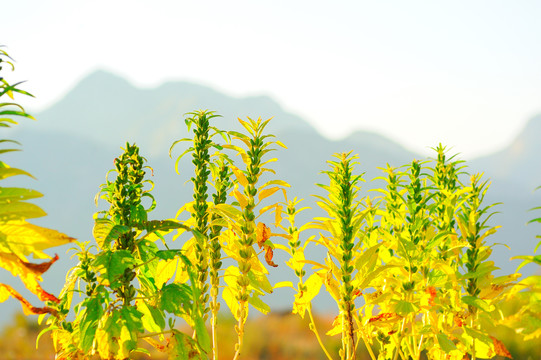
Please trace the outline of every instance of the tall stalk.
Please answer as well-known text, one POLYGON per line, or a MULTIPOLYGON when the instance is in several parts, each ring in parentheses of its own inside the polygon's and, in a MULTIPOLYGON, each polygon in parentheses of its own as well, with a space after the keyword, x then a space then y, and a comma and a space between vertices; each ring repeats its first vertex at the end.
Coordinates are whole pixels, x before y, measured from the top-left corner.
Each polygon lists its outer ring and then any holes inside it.
POLYGON ((204 314, 207 314, 209 310, 208 303, 208 286, 207 282, 208 274, 208 240, 209 218, 207 201, 208 197, 208 190, 207 183, 210 172, 208 165, 210 160, 209 147, 212 142, 209 137, 209 131, 210 129, 209 120, 214 115, 204 112, 192 113, 193 117, 186 119, 195 125, 193 143, 194 150, 192 154, 193 159, 192 162, 195 166, 195 177, 192 179, 194 187, 194 191, 193 195, 194 201, 194 212, 192 215, 195 219, 195 229, 204 236, 196 239, 195 247, 197 276, 198 285, 200 293, 200 304, 204 304, 204 314))
MULTIPOLYGON (((485 214, 489 207, 482 208, 481 204, 487 189, 487 182, 480 183, 481 175, 472 175, 470 183, 471 191, 467 200, 463 207, 463 211, 459 216, 466 226, 462 227, 462 235, 468 243, 469 247, 466 252, 465 262, 465 266, 469 274, 475 274, 483 260, 480 255, 483 235, 482 231, 485 227, 484 225, 487 219, 481 222, 481 217, 485 214)), ((473 298, 477 298, 481 291, 478 285, 478 276, 471 276, 467 278, 466 289, 467 294, 473 298)), ((479 325, 477 324, 478 316, 478 308, 472 305, 468 305, 468 309, 471 328, 478 329, 479 325)), ((472 355, 472 359, 476 360, 476 340, 474 337, 471 348, 472 355)))
MULTIPOLYGON (((106 215, 114 224, 127 227, 132 228, 146 220, 146 212, 142 207, 141 202, 141 198, 143 194, 143 181, 145 176, 144 165, 144 158, 139 155, 139 148, 135 145, 126 144, 126 148, 124 152, 115 162, 117 177, 115 182, 107 184, 102 187, 104 194, 111 205, 106 215), (113 188, 112 193, 106 190, 112 186, 113 188)), ((122 284, 115 291, 118 298, 122 299, 123 305, 126 306, 130 305, 136 294, 135 288, 131 283, 135 276, 135 271, 129 267, 118 280, 122 284)), ((126 250, 132 254, 135 249, 135 231, 131 230, 121 234, 114 244, 114 250, 126 250)))
MULTIPOLYGON (((213 360, 217 360, 219 356, 217 333, 217 327, 218 313, 220 306, 218 299, 220 281, 218 273, 222 266, 221 255, 221 245, 219 240, 219 236, 223 227, 215 223, 221 217, 217 214, 213 212, 211 219, 209 251, 210 267, 210 291, 211 301, 210 305, 211 313, 211 328, 213 347, 213 360)), ((213 195, 213 199, 214 205, 225 204, 227 197, 227 193, 232 186, 231 177, 232 173, 223 157, 220 157, 215 167, 213 167, 215 175, 215 180, 214 180, 216 191, 213 195)))
POLYGON ((208 319, 209 305, 208 282, 209 269, 215 268, 216 264, 209 266, 209 252, 213 252, 216 256, 216 250, 211 250, 209 237, 210 221, 208 207, 209 190, 207 185, 211 171, 210 168, 210 154, 209 149, 214 148, 221 149, 221 147, 212 141, 212 136, 222 132, 210 125, 210 120, 220 116, 211 111, 204 110, 200 110, 187 114, 189 115, 185 120, 189 131, 193 125, 193 138, 186 138, 175 141, 170 148, 170 153, 177 144, 181 142, 191 142, 193 145, 183 152, 176 160, 176 166, 177 172, 179 172, 178 165, 182 157, 187 153, 191 152, 195 175, 191 179, 193 186, 193 211, 191 215, 195 224, 194 228, 201 236, 195 237, 195 242, 194 246, 195 254, 195 266, 197 274, 197 284, 199 295, 199 303, 203 308, 204 319, 208 319))
POLYGON ((248 315, 248 301, 266 313, 271 309, 257 297, 265 292, 272 292, 272 287, 266 278, 266 272, 257 257, 258 253, 254 249, 255 244, 264 249, 267 264, 274 267, 278 266, 272 261, 273 253, 273 246, 269 241, 270 231, 263 223, 256 224, 256 218, 275 206, 270 205, 260 210, 257 216, 255 212, 256 206, 283 186, 290 186, 281 180, 272 180, 258 187, 258 182, 264 171, 273 171, 263 167, 276 159, 262 160, 266 153, 276 149, 270 148, 274 143, 284 147, 279 141, 271 141, 272 135, 263 133, 270 120, 263 121, 259 118, 256 122, 248 117, 248 121, 238 119, 249 135, 231 131, 232 136, 243 143, 246 149, 236 146, 225 146, 238 152, 241 156, 245 166, 245 170, 241 170, 234 166, 231 167, 238 182, 233 192, 240 209, 233 209, 225 212, 235 217, 230 219, 229 225, 234 231, 234 244, 228 244, 230 253, 233 252, 238 265, 236 269, 229 269, 235 273, 235 279, 234 289, 226 289, 234 293, 235 304, 233 306, 230 294, 226 300, 238 322, 236 326, 237 338, 234 359, 239 359, 242 350, 245 322, 248 315), (242 194, 238 189, 238 185, 243 187, 242 194), (250 279, 250 275, 254 275, 254 279, 250 279), (252 268, 255 264, 259 269, 252 268))
POLYGON ((358 184, 362 179, 362 175, 353 175, 354 157, 349 153, 335 154, 337 161, 328 161, 333 171, 325 171, 330 180, 330 186, 318 185, 329 192, 329 199, 317 197, 324 201, 319 203, 330 215, 335 223, 336 233, 323 222, 320 224, 321 228, 331 232, 336 237, 333 241, 338 247, 338 251, 334 255, 338 261, 339 271, 336 275, 339 279, 339 298, 338 302, 342 324, 342 348, 340 352, 342 359, 355 359, 356 340, 355 336, 354 317, 355 306, 354 301, 356 288, 353 284, 353 273, 355 269, 355 262, 354 258, 360 247, 360 242, 355 242, 356 234, 361 224, 359 204, 356 200, 358 189, 358 184))
POLYGON ((250 260, 253 255, 253 245, 257 242, 255 230, 256 226, 255 221, 256 216, 254 212, 255 204, 255 197, 257 194, 257 184, 260 174, 260 166, 262 162, 263 150, 265 147, 264 138, 262 134, 263 127, 259 120, 257 125, 250 128, 252 137, 249 142, 248 151, 247 150, 246 182, 243 193, 246 198, 247 202, 242 213, 243 226, 241 227, 242 233, 239 240, 240 247, 239 254, 241 259, 238 265, 240 274, 237 280, 238 292, 236 297, 239 304, 239 308, 237 329, 238 340, 234 359, 238 359, 240 355, 242 348, 244 332, 244 326, 247 316, 247 309, 249 297, 248 288, 250 281, 248 276, 251 269, 250 260))

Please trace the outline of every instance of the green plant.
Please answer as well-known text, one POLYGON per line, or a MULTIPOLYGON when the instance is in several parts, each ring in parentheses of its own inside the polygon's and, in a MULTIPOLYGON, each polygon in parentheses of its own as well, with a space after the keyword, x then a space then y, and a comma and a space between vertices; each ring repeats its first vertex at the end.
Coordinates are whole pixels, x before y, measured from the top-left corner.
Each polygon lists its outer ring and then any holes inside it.
MULTIPOLYGON (((193 239, 194 251, 192 260, 195 264, 198 277, 197 285, 200 293, 199 302, 204 305, 205 321, 211 309, 212 355, 213 360, 218 358, 217 330, 218 312, 219 308, 218 295, 220 283, 218 273, 221 269, 221 246, 219 240, 222 227, 216 223, 221 218, 216 214, 210 215, 208 200, 209 196, 208 185, 211 172, 216 193, 212 195, 215 205, 226 203, 227 192, 232 186, 230 181, 231 173, 227 165, 230 161, 225 154, 217 152, 216 162, 211 162, 210 148, 222 151, 223 147, 212 141, 213 136, 221 133, 225 141, 229 140, 222 131, 210 125, 210 120, 219 116, 212 112, 206 111, 191 112, 185 120, 189 132, 192 125, 194 126, 194 138, 185 138, 174 142, 170 149, 170 156, 173 149, 180 142, 192 142, 192 145, 179 156, 176 161, 176 170, 179 174, 178 164, 186 153, 192 152, 192 162, 195 167, 195 177, 191 178, 194 188, 194 202, 181 207, 179 213, 188 208, 191 213, 190 223, 201 236, 193 239), (212 299, 209 305, 209 297, 206 293, 209 287, 207 280, 210 268, 210 295, 212 299)), ((189 241, 185 244, 191 246, 193 242, 189 241)))
MULTIPOLYGON (((524 278, 517 284, 513 287, 506 297, 506 301, 511 301, 518 302, 518 309, 513 309, 503 324, 509 327, 521 335, 524 341, 533 340, 538 340, 541 336, 541 276, 538 270, 536 273, 524 278)), ((513 258, 523 260, 517 269, 518 272, 524 266, 528 264, 536 264, 541 266, 541 255, 524 255, 513 258)), ((528 223, 541 223, 541 217, 531 219, 528 223)), ((541 245, 541 240, 534 249, 535 254, 541 245)), ((541 210, 541 207, 536 207, 530 210, 541 210)), ((541 238, 541 235, 537 235, 536 238, 541 238)), ((536 190, 540 189, 541 187, 536 188, 536 190)))
POLYGON ((223 147, 235 151, 240 155, 245 167, 244 171, 233 165, 230 165, 236 180, 232 194, 236 201, 232 205, 226 204, 218 204, 211 210, 223 219, 229 230, 222 233, 221 238, 223 251, 237 262, 237 266, 231 265, 225 271, 224 277, 227 285, 223 291, 223 298, 238 322, 235 328, 237 335, 237 340, 234 359, 238 359, 241 353, 244 334, 244 325, 248 315, 248 303, 263 313, 267 313, 271 310, 260 298, 263 294, 272 292, 273 288, 266 276, 268 272, 258 258, 258 253, 253 246, 257 244, 264 254, 265 261, 268 265, 274 267, 278 266, 272 261, 274 244, 270 241, 271 231, 264 223, 255 221, 261 216, 277 206, 274 203, 261 208, 256 216, 256 208, 260 206, 264 200, 278 191, 290 185, 281 180, 270 180, 258 187, 258 181, 264 172, 274 172, 264 166, 277 159, 264 160, 263 157, 269 152, 273 150, 272 145, 276 144, 283 146, 279 141, 269 141, 274 136, 264 134, 264 130, 270 119, 263 122, 260 118, 256 121, 248 118, 248 121, 238 120, 249 135, 238 132, 228 132, 234 139, 239 140, 245 148, 228 144, 223 147), (242 192, 238 189, 242 186, 242 192))
MULTIPOLYGON (((0 187, 0 266, 12 273, 13 276, 19 276, 26 288, 36 295, 40 300, 45 302, 45 306, 39 307, 34 306, 13 288, 6 284, 0 284, 0 302, 7 300, 10 296, 19 300, 26 314, 48 314, 57 315, 53 305, 60 301, 52 294, 44 290, 40 285, 41 275, 49 269, 52 264, 58 260, 58 256, 52 258, 43 251, 46 249, 65 244, 75 239, 54 230, 34 225, 26 220, 47 215, 40 207, 27 201, 43 195, 35 190, 13 187, 0 187), (51 259, 39 264, 31 263, 28 258, 30 256, 39 259, 51 259)), ((0 49, 0 98, 8 97, 12 100, 7 102, 0 101, 0 127, 7 128, 17 124, 16 117, 35 119, 25 112, 24 108, 14 101, 14 95, 19 94, 29 96, 33 96, 18 87, 21 83, 10 84, 3 76, 3 67, 7 65, 14 70, 14 66, 6 50, 0 49)), ((0 160, 0 180, 19 175, 32 176, 26 171, 11 167, 0 160)), ((2 139, 0 143, 21 145, 14 140, 2 139)), ((11 148, 0 149, 0 154, 20 150, 11 148)))
MULTIPOLYGON (((518 276, 517 274, 495 277, 491 274, 496 268, 489 258, 491 247, 486 244, 486 238, 497 230, 486 226, 492 205, 486 206, 481 205, 488 186, 478 175, 472 176, 468 186, 460 184, 461 162, 445 156, 445 147, 438 146, 434 167, 428 167, 429 162, 414 161, 402 170, 390 167, 384 168, 386 188, 375 190, 382 195, 377 198, 357 198, 359 175, 354 175, 354 161, 350 154, 337 154, 338 161, 330 162, 332 170, 327 173, 331 184, 323 186, 329 195, 319 198, 318 205, 327 212, 328 217, 318 219, 309 227, 323 231, 318 239, 309 238, 306 242, 324 246, 328 253, 323 263, 294 256, 298 247, 288 250, 292 256, 290 263, 298 275, 305 263, 312 264, 316 270, 305 282, 301 277, 293 311, 303 316, 306 309, 310 311, 310 303, 323 284, 339 306, 339 313, 328 335, 342 335, 342 347, 339 352, 340 359, 355 359, 359 340, 363 342, 373 359, 419 359, 424 352, 430 359, 447 358, 460 359, 467 354, 474 357, 510 356, 502 343, 491 335, 494 322, 500 320, 499 305, 504 293, 518 276)), ((311 327, 322 346, 324 346, 312 320, 311 327)), ((328 359, 332 358, 330 351, 324 349, 328 359)))
POLYGON ((98 195, 110 204, 109 210, 96 213, 93 233, 98 247, 88 246, 90 242, 80 243, 76 254, 79 259, 78 265, 70 271, 67 282, 60 295, 59 313, 64 316, 60 319, 51 319, 48 330, 52 330, 58 359, 86 358, 97 353, 101 358, 127 359, 133 351, 147 352, 139 346, 140 340, 145 340, 158 349, 168 352, 172 358, 183 359, 205 358, 205 354, 210 351, 210 341, 204 323, 204 308, 201 302, 194 267, 181 250, 170 249, 160 250, 155 242, 164 240, 163 235, 174 229, 182 228, 193 232, 198 239, 204 236, 178 222, 170 220, 148 220, 148 213, 154 209, 155 203, 150 191, 143 188, 147 182, 152 189, 152 183, 145 179, 144 161, 136 145, 127 144, 123 154, 115 160, 116 181, 106 179, 98 195), (196 331, 193 338, 175 329, 175 316, 183 318, 196 331), (82 301, 75 306, 75 321, 66 321, 74 293, 83 294, 82 301), (189 279, 189 286, 183 282, 169 282, 171 271, 165 268, 174 266, 173 270, 189 279), (152 204, 146 209, 141 202, 148 197, 152 204), (85 291, 80 291, 80 283, 86 284, 85 291))

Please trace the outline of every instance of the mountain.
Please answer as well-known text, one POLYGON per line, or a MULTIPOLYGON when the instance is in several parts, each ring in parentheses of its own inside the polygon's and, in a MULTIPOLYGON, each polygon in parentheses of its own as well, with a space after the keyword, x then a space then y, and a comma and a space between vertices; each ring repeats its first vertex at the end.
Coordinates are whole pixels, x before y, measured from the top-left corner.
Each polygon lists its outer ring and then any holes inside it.
POLYGON ((530 192, 536 187, 541 185, 541 168, 539 158, 539 154, 541 154, 541 144, 538 139, 541 133, 541 114, 532 118, 509 146, 493 154, 474 160, 471 164, 480 169, 486 169, 494 183, 500 183, 506 186, 512 186, 518 189, 526 189, 530 192))
POLYGON ((275 117, 268 129, 274 133, 287 129, 312 134, 316 132, 307 122, 296 116, 285 112, 276 102, 265 96, 242 98, 233 98, 206 87, 186 82, 170 82, 153 89, 141 89, 133 87, 125 80, 107 72, 97 71, 84 79, 60 101, 39 114, 39 125, 35 127, 42 131, 67 133, 81 136, 100 144, 116 147, 128 140, 138 143, 148 156, 157 156, 166 155, 172 142, 188 135, 183 119, 186 113, 201 109, 218 110, 222 118, 217 120, 218 127, 240 130, 240 126, 236 120, 239 117, 268 118, 275 117))
MULTIPOLYGON (((155 219, 172 218, 180 206, 191 199, 191 184, 187 183, 194 171, 187 156, 180 163, 180 175, 175 173, 173 160, 168 157, 168 150, 173 141, 188 136, 183 114, 200 109, 211 109, 223 116, 214 122, 222 129, 239 129, 238 117, 273 118, 267 129, 289 148, 273 153, 280 160, 272 165, 279 177, 292 185, 291 195, 306 199, 303 203, 313 209, 303 212, 299 224, 319 215, 312 195, 321 191, 315 184, 329 182, 321 172, 328 169, 327 160, 331 160, 334 153, 352 151, 360 157, 358 171, 365 171, 364 179, 369 180, 382 174, 376 167, 399 166, 423 157, 378 134, 359 131, 339 141, 329 140, 301 118, 285 111, 271 98, 264 96, 240 98, 231 97, 206 87, 186 82, 170 82, 152 89, 139 89, 117 76, 100 70, 85 78, 61 100, 36 116, 37 122, 22 121, 16 129, 2 130, 1 136, 19 141, 24 145, 22 153, 3 154, 5 163, 30 171, 39 181, 19 178, 4 180, 3 187, 15 184, 36 189, 46 196, 36 201, 49 215, 34 222, 41 225, 60 230, 83 241, 92 240, 93 213, 106 206, 102 202, 97 209, 94 203, 94 196, 105 181, 105 173, 113 167, 113 159, 120 155, 126 141, 137 143, 153 169, 157 209, 150 215, 155 219)), ((539 162, 534 158, 541 150, 536 139, 541 135, 541 117, 533 118, 524 131, 510 147, 490 156, 470 161, 468 171, 482 171, 494 181, 487 195, 488 203, 503 202, 491 222, 504 225, 492 241, 512 244, 511 252, 502 247, 495 249, 495 262, 507 272, 513 271, 518 262, 509 262, 509 256, 532 253, 535 242, 535 226, 524 226, 527 220, 535 216, 526 210, 541 203, 541 198, 532 196, 532 189, 541 183, 539 162)), ((64 282, 66 271, 73 263, 63 249, 53 249, 62 257, 44 277, 49 290, 58 292, 64 282)), ((288 309, 292 298, 273 294, 269 301, 273 308, 288 309)), ((0 268, 0 281, 16 285, 17 281, 0 268)), ((20 305, 14 301, 1 306, 8 311, 20 310, 20 305)), ((377 182, 366 181, 362 188, 367 190, 376 186, 377 182)), ((287 271, 284 265, 274 275, 275 281, 287 271)), ((323 309, 332 302, 328 299, 318 306, 323 309)), ((284 261, 280 254, 276 254, 277 261, 284 261)), ((174 156, 181 152, 181 148, 175 149, 174 156)))

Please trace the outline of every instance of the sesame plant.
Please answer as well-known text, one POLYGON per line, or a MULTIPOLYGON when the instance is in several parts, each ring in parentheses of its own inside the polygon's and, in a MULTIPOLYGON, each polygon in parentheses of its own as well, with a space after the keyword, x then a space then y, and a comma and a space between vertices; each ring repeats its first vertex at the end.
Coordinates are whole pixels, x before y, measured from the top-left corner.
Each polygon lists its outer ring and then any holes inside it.
MULTIPOLYGON (((0 267, 19 277, 26 288, 44 302, 44 306, 35 306, 11 286, 0 283, 0 303, 12 297, 20 302, 26 314, 46 314, 57 315, 53 305, 60 301, 56 296, 48 292, 41 287, 42 275, 58 260, 58 256, 51 257, 43 251, 75 240, 57 231, 32 224, 26 220, 47 215, 39 206, 27 201, 43 195, 35 190, 15 187, 2 187, 0 189, 0 267), (30 256, 36 259, 49 259, 38 264, 31 262, 30 256)), ((17 118, 23 118, 34 119, 13 99, 16 94, 28 96, 33 96, 19 87, 20 83, 10 84, 4 77, 4 67, 14 69, 13 63, 7 52, 0 47, 0 127, 7 128, 17 124, 17 118), (11 100, 4 100, 7 96, 11 100)), ((32 177, 29 173, 21 169, 11 167, 4 162, 0 160, 0 180, 20 175, 32 177)), ((1 148, 0 155, 18 150, 17 148, 1 148)), ((13 140, 1 139, 0 143, 21 145, 13 140)))
POLYGON ((145 176, 144 158, 140 156, 138 147, 128 143, 122 155, 115 160, 115 169, 110 171, 96 198, 101 198, 109 204, 109 209, 96 213, 93 233, 97 247, 88 241, 79 243, 75 254, 80 262, 69 272, 66 284, 60 295, 60 303, 57 310, 63 317, 49 319, 47 331, 51 330, 58 359, 89 358, 96 354, 103 359, 127 359, 135 352, 149 353, 140 346, 141 341, 146 341, 159 350, 167 352, 172 359, 203 359, 210 350, 210 341, 204 322, 204 306, 199 302, 201 297, 197 283, 195 268, 180 249, 170 249, 165 243, 163 235, 174 229, 183 228, 193 232, 196 237, 203 237, 197 231, 176 221, 168 220, 148 220, 148 214, 156 205, 150 191, 154 185, 145 176), (172 283, 163 267, 173 261, 179 262, 176 272, 187 277, 189 281, 172 283), (194 330, 193 336, 180 332, 175 325, 176 318, 183 318, 194 330), (67 319, 75 294, 79 301, 74 308, 75 319, 71 321, 67 319), (114 181, 107 179, 113 171, 118 175, 114 181), (150 204, 146 209, 143 202, 148 197, 150 204), (163 242, 165 249, 161 250, 156 243, 163 242))
POLYGON ((204 320, 208 319, 208 312, 211 311, 212 358, 218 359, 217 327, 219 304, 218 299, 220 282, 218 273, 221 269, 222 263, 221 245, 219 239, 222 228, 217 222, 221 219, 216 213, 210 214, 208 201, 209 197, 209 175, 212 175, 214 187, 216 191, 212 196, 215 205, 226 203, 227 191, 233 186, 230 179, 232 174, 228 167, 229 159, 224 153, 216 152, 215 161, 211 161, 210 149, 222 150, 224 148, 211 139, 216 135, 221 134, 226 142, 230 141, 228 137, 216 127, 210 125, 210 120, 219 116, 209 111, 197 111, 189 114, 185 121, 189 132, 193 125, 194 138, 185 138, 175 141, 170 149, 170 156, 174 147, 181 142, 191 142, 192 146, 188 147, 176 160, 176 171, 180 174, 178 165, 183 156, 188 153, 192 153, 192 162, 195 167, 195 176, 191 178, 193 185, 193 202, 182 206, 177 216, 185 210, 190 211, 191 217, 186 223, 192 225, 201 236, 194 237, 185 243, 184 248, 189 249, 193 247, 193 251, 187 252, 195 265, 197 276, 197 285, 200 296, 199 302, 204 307, 204 320), (209 286, 207 281, 210 271, 210 299, 207 293, 209 286))
MULTIPOLYGON (((264 130, 269 121, 238 120, 248 134, 231 131, 226 132, 210 125, 210 120, 219 116, 210 111, 199 111, 188 114, 186 121, 188 128, 194 127, 193 139, 188 138, 180 139, 172 145, 171 150, 180 142, 192 142, 190 146, 177 158, 177 173, 180 159, 187 153, 191 153, 196 175, 191 178, 194 188, 193 202, 183 205, 179 211, 177 217, 185 211, 191 213, 185 224, 193 227, 202 235, 199 239, 191 238, 183 246, 186 255, 197 267, 200 302, 205 307, 205 314, 211 313, 212 358, 217 360, 219 356, 217 327, 220 289, 223 299, 237 321, 235 328, 237 339, 234 358, 240 358, 245 323, 248 315, 249 304, 264 313, 271 310, 260 298, 263 294, 273 292, 273 288, 266 277, 268 271, 258 257, 255 245, 262 249, 267 264, 272 267, 278 266, 273 262, 273 245, 269 238, 271 234, 270 230, 264 223, 255 221, 276 205, 272 204, 262 207, 262 202, 277 191, 289 185, 280 180, 271 180, 258 187, 258 182, 263 173, 273 170, 263 167, 276 159, 262 159, 272 149, 272 144, 282 144, 268 140, 273 136, 264 134, 264 130), (232 151, 241 157, 245 169, 238 168, 225 150, 232 151), (213 140, 214 136, 219 134, 223 136, 224 143, 220 145, 213 140), (210 203, 209 183, 216 189, 210 203), (230 139, 240 141, 241 146, 232 144, 230 139), (221 285, 220 278, 224 278, 226 285, 221 285), (210 296, 204 295, 209 289, 210 282, 210 296), (259 212, 256 216, 256 210, 259 206, 259 212), (225 263, 231 264, 224 268, 225 263)), ((179 236, 185 230, 180 229, 179 236)))
MULTIPOLYGON (((523 260, 517 269, 517 271, 527 264, 534 264, 538 265, 538 271, 532 275, 525 278, 515 285, 507 295, 506 300, 518 302, 518 308, 506 318, 503 324, 518 332, 522 337, 524 341, 533 340, 537 340, 541 338, 541 276, 539 273, 539 266, 541 266, 541 255, 523 255, 514 258, 523 260)), ((541 223, 541 217, 537 217, 529 221, 529 224, 536 223, 541 223)), ((534 249, 535 254, 541 245, 541 240, 534 249)), ((539 211, 541 207, 536 207, 530 210, 539 211)), ((541 235, 537 235, 536 238, 541 238, 541 235)), ((536 190, 541 189, 539 186, 536 190)))
MULTIPOLYGON (((326 172, 331 183, 322 186, 327 192, 327 197, 318 197, 318 204, 329 216, 315 219, 309 227, 320 231, 319 238, 309 237, 303 246, 294 242, 286 249, 292 256, 288 263, 300 279, 293 310, 303 317, 307 309, 310 316, 310 304, 323 285, 337 303, 339 313, 327 335, 340 335, 343 344, 337 355, 341 359, 356 359, 359 342, 364 344, 372 359, 420 359, 423 353, 430 359, 490 358, 498 355, 511 357, 504 345, 491 335, 494 323, 503 319, 499 307, 505 293, 520 274, 496 277, 491 273, 497 269, 489 258, 491 250, 485 239, 497 229, 486 225, 493 205, 484 206, 482 202, 489 183, 481 180, 481 175, 473 175, 466 186, 460 180, 462 172, 461 162, 447 157, 444 146, 435 149, 438 157, 431 162, 415 162, 398 169, 388 166, 383 169, 386 188, 374 190, 381 195, 373 198, 357 196, 362 177, 354 172, 355 159, 350 153, 336 154, 336 161, 329 162, 332 170, 326 172), (307 243, 323 246, 327 253, 323 262, 303 258, 307 243), (315 271, 305 282, 303 265, 311 264, 315 271), (302 257, 295 254, 302 248, 302 257)), ((326 348, 312 318, 310 325, 329 360, 335 356, 326 348)), ((289 237, 296 230, 292 226, 289 237)))
POLYGON ((219 215, 223 220, 228 229, 221 234, 222 248, 227 256, 235 261, 237 266, 231 265, 225 269, 224 278, 226 285, 223 291, 223 298, 237 321, 235 328, 237 335, 234 359, 239 359, 241 354, 244 334, 244 326, 247 318, 250 305, 265 314, 270 311, 270 307, 259 298, 266 293, 270 293, 274 290, 267 278, 268 271, 259 258, 259 254, 264 253, 265 262, 272 267, 279 266, 273 262, 273 252, 274 246, 270 239, 271 231, 265 223, 256 220, 276 206, 275 202, 263 207, 263 202, 276 192, 289 186, 286 182, 279 180, 268 180, 262 185, 257 184, 265 172, 275 173, 272 169, 264 167, 277 159, 264 159, 265 155, 274 149, 273 145, 285 146, 278 141, 271 141, 273 135, 263 133, 270 120, 253 120, 248 117, 247 121, 238 119, 248 134, 229 131, 234 140, 240 141, 241 146, 227 144, 223 147, 234 151, 241 157, 245 169, 230 165, 236 181, 231 193, 235 200, 232 204, 218 204, 213 208, 212 213, 219 215), (255 244, 260 250, 256 249, 255 244))

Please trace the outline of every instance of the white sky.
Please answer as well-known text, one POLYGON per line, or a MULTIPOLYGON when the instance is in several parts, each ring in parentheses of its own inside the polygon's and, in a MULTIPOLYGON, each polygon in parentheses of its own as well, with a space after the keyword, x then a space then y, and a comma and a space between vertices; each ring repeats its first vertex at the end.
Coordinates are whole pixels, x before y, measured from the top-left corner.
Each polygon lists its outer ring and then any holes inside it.
POLYGON ((0 4, 0 41, 17 61, 14 79, 30 80, 24 87, 38 97, 29 107, 42 109, 59 99, 81 79, 92 71, 101 68, 117 73, 138 86, 156 86, 167 80, 188 80, 206 85, 235 96, 262 94, 271 96, 288 110, 305 118, 322 133, 332 138, 342 137, 354 130, 378 131, 414 150, 424 152, 441 141, 467 157, 489 153, 508 144, 532 116, 541 111, 541 1, 480 0, 426 1, 413 0, 363 1, 272 0, 266 1, 215 0, 199 1, 162 0, 3 0, 0 4))

